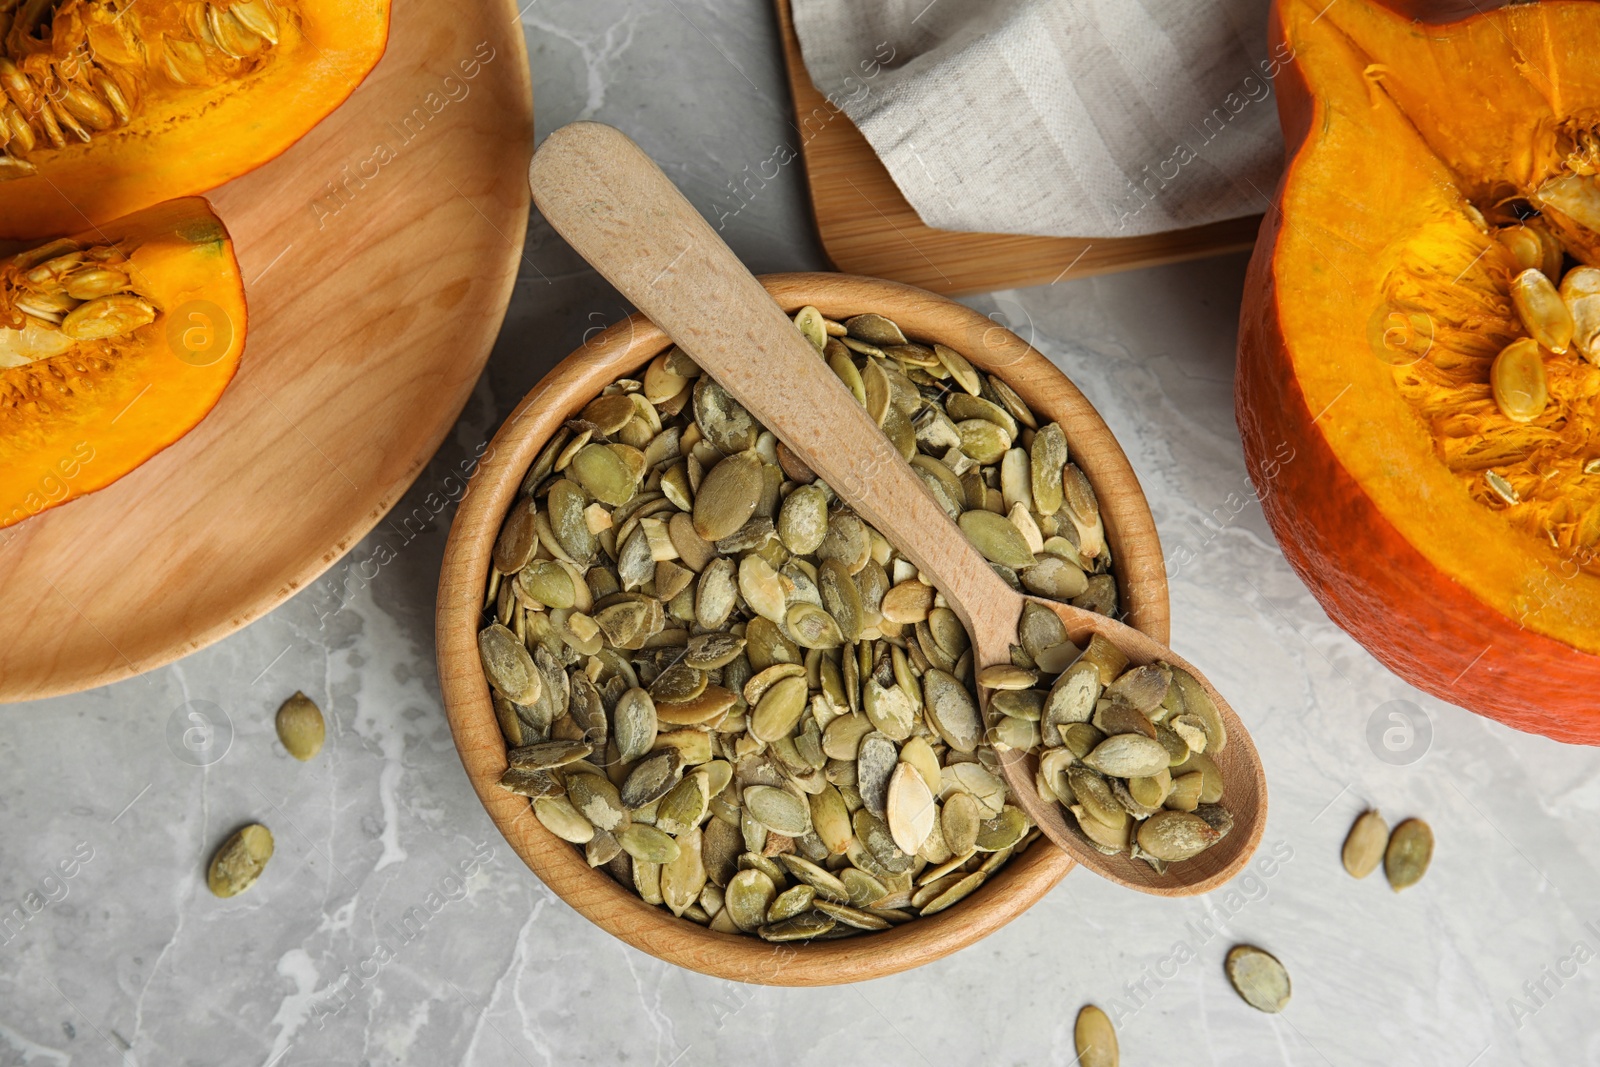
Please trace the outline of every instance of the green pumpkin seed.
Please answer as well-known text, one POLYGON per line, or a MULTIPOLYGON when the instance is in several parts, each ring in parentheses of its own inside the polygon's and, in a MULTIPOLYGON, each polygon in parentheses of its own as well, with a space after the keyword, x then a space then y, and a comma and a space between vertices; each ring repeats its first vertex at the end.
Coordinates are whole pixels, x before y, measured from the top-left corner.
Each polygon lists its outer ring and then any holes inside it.
POLYGON ((1281 963, 1271 954, 1249 945, 1239 945, 1230 950, 1226 959, 1226 971, 1230 982, 1243 1000, 1261 1012, 1278 1013, 1284 1010, 1291 998, 1291 983, 1287 972, 1281 963))
POLYGON ((685 775, 660 798, 656 808, 656 827, 670 834, 679 835, 698 825, 704 817, 710 802, 709 777, 703 770, 685 775))
POLYGON ((850 336, 875 345, 902 345, 908 343, 905 335, 893 321, 879 314, 867 313, 845 319, 844 325, 850 336))
POLYGON ((724 455, 730 456, 754 447, 761 431, 751 414, 709 376, 702 375, 696 381, 693 398, 695 420, 713 446, 724 455))
POLYGON ((939 912, 961 901, 981 886, 986 879, 986 872, 979 871, 966 875, 921 908, 920 915, 925 917, 939 912))
POLYGON ((322 714, 316 703, 297 690, 277 711, 275 725, 279 739, 291 756, 303 762, 312 758, 321 750, 325 735, 325 722, 322 714))
POLYGON ((735 925, 742 931, 750 932, 767 923, 768 912, 777 896, 777 889, 771 876, 761 870, 747 869, 737 872, 728 882, 725 894, 725 904, 735 925))
POLYGON ((257 881, 274 852, 273 836, 267 828, 257 823, 240 828, 228 838, 215 854, 208 869, 207 882, 211 891, 220 898, 230 898, 247 890, 257 881))
POLYGON ((976 849, 983 852, 996 852, 1015 846, 1030 827, 1026 815, 1018 808, 1007 805, 998 816, 980 822, 975 842, 976 849))
POLYGON ((1221 835, 1196 814, 1169 810, 1157 813, 1141 823, 1136 836, 1141 849, 1158 859, 1169 862, 1176 862, 1192 858, 1219 840, 1221 835))
POLYGON ((1412 818, 1400 822, 1390 836, 1384 857, 1385 872, 1392 889, 1397 892, 1417 883, 1425 874, 1430 864, 1434 846, 1434 838, 1430 826, 1420 819, 1412 818))
POLYGON ((607 504, 617 506, 627 503, 634 495, 636 484, 634 472, 614 446, 590 442, 576 453, 568 468, 572 476, 590 495, 607 504))
POLYGON ((930 720, 945 743, 958 752, 969 753, 975 750, 983 736, 983 727, 977 703, 963 684, 947 671, 932 668, 925 672, 922 680, 924 705, 930 720))
POLYGON ((813 903, 816 910, 839 921, 845 925, 861 930, 880 930, 889 929, 892 924, 882 917, 860 909, 826 900, 818 899, 813 903))
POLYGON ((587 566, 593 563, 599 551, 598 540, 589 528, 585 512, 588 502, 585 492, 576 482, 562 477, 553 483, 546 497, 549 507, 548 522, 555 544, 571 560, 581 566, 587 566))
POLYGON ((1064 433, 1058 423, 1052 422, 1036 431, 1029 451, 1030 471, 1030 486, 1035 509, 1039 514, 1051 515, 1060 510, 1063 504, 1062 473, 1068 459, 1068 447, 1064 433))
POLYGON ((827 934, 834 929, 837 920, 814 911, 759 928, 758 935, 769 942, 781 943, 802 940, 807 940, 827 934))
POLYGON ((511 766, 503 773, 497 784, 508 791, 532 798, 564 795, 565 788, 556 776, 546 770, 528 769, 511 766))
POLYGON ((565 777, 567 789, 567 798, 578 812, 598 829, 613 831, 629 823, 628 807, 622 799, 616 786, 601 774, 574 774, 568 773, 565 777))
POLYGON ((761 741, 770 743, 791 735, 807 706, 807 681, 802 671, 799 675, 783 677, 768 687, 762 695, 750 718, 748 728, 751 736, 761 741))
POLYGON ((741 452, 720 461, 706 476, 694 501, 694 531, 706 541, 715 542, 732 534, 751 518, 760 499, 763 485, 762 461, 755 452, 741 452))
POLYGON ((839 647, 844 640, 837 622, 824 609, 802 601, 791 606, 784 617, 784 623, 788 631, 802 648, 830 649, 839 647))
POLYGON ((974 510, 963 513, 959 521, 960 528, 976 548, 990 561, 1015 570, 1034 566, 1035 558, 1019 531, 1005 517, 991 512, 974 510))
POLYGON ((745 639, 733 634, 711 633, 698 635, 690 639, 686 648, 683 662, 688 666, 699 670, 710 671, 725 667, 745 649, 745 639))
POLYGON ((628 775, 619 792, 622 805, 629 810, 638 809, 663 797, 677 784, 678 774, 681 768, 681 757, 677 751, 670 749, 660 754, 639 762, 628 775))
POLYGON ((636 687, 626 690, 618 700, 612 715, 619 759, 624 763, 632 763, 654 747, 658 733, 658 721, 654 701, 647 691, 636 687))
POLYGON ((478 634, 478 645, 484 670, 490 684, 508 699, 520 704, 531 704, 540 697, 541 678, 525 645, 506 627, 497 623, 492 623, 478 634))
POLYGON ((566 796, 537 798, 533 802, 533 810, 538 821, 553 834, 574 844, 583 845, 593 838, 596 828, 573 804, 566 796))
POLYGON ((1166 749, 1159 741, 1139 733, 1124 733, 1108 737, 1084 758, 1084 764, 1104 774, 1123 778, 1152 775, 1169 767, 1169 759, 1166 749))
POLYGON ((547 770, 565 766, 586 758, 594 752, 594 746, 588 742, 572 740, 558 740, 530 745, 510 750, 506 756, 511 767, 526 770, 547 770))
POLYGON ((745 788, 742 795, 745 808, 754 818, 771 832, 793 837, 800 835, 811 828, 809 809, 807 803, 785 790, 770 786, 757 785, 745 788))
POLYGON ((640 823, 633 823, 618 832, 616 838, 622 850, 636 860, 656 864, 667 864, 678 858, 681 848, 674 839, 656 827, 640 823))
POLYGON ((512 507, 503 525, 493 551, 493 565, 500 574, 513 574, 520 570, 532 557, 538 545, 537 510, 534 499, 521 497, 512 507))

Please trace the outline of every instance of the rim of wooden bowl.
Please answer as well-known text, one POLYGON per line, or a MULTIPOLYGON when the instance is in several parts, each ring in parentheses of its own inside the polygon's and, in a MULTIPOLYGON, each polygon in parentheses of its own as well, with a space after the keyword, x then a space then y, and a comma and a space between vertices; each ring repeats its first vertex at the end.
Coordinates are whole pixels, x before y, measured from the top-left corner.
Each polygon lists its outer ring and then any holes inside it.
MULTIPOLYGON (((608 383, 641 369, 671 343, 660 329, 637 313, 596 335, 547 374, 508 417, 485 452, 455 515, 442 563, 436 621, 441 690, 454 739, 469 778, 485 808, 514 851, 564 901, 603 930, 660 959, 715 977, 769 985, 804 986, 847 983, 890 975, 937 960, 988 935, 1025 911, 1074 867, 1069 856, 1042 838, 1011 860, 972 896, 939 914, 859 937, 812 944, 770 944, 753 937, 711 931, 642 900, 586 861, 578 849, 550 833, 533 817, 528 799, 498 788, 506 751, 477 652, 476 637, 493 545, 526 471, 549 436, 608 383)), ((918 340, 942 343, 963 353, 977 368, 998 374, 1037 412, 1061 422, 1073 457, 1097 491, 1120 581, 1119 594, 1127 622, 1165 644, 1170 621, 1164 563, 1149 507, 1125 455, 1098 413, 1067 377, 1019 337, 970 308, 918 288, 879 279, 826 273, 783 273, 760 278, 771 296, 790 313, 809 303, 836 320, 869 311, 887 315, 918 340)))

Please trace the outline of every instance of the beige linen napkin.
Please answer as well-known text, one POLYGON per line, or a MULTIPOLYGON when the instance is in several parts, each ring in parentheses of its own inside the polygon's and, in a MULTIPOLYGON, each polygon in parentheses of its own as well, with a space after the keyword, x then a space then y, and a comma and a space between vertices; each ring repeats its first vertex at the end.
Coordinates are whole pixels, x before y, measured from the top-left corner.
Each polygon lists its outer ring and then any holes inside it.
POLYGON ((1276 181, 1282 154, 1272 82, 1286 55, 1268 55, 1265 0, 792 0, 794 20, 809 73, 817 87, 860 128, 924 223, 942 229, 1054 236, 1105 237, 1148 234, 1262 212, 1276 181))

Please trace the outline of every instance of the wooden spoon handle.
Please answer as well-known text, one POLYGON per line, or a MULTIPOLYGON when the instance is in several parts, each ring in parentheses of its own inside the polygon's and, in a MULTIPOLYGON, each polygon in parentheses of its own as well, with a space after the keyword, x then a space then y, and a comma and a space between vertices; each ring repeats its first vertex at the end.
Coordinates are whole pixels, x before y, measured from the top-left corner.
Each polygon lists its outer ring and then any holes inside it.
MULTIPOLYGON (((872 419, 764 289, 654 162, 622 132, 603 124, 576 121, 551 134, 535 154, 529 173, 534 201, 549 223, 596 269, 743 405, 757 412, 767 427, 928 576, 936 576, 948 600, 975 613, 993 613, 1014 631, 1021 602, 952 523, 872 419)), ((989 621, 963 617, 971 630, 989 621)))

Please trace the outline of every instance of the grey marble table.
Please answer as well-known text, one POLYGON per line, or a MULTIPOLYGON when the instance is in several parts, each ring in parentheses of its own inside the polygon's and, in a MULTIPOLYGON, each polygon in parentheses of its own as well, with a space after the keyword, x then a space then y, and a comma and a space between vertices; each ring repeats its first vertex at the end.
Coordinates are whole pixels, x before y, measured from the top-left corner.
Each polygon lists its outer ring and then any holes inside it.
MULTIPOLYGON (((1077 871, 1028 914, 973 948, 915 972, 852 987, 792 991, 736 985, 676 969, 625 946, 580 918, 524 869, 478 805, 454 752, 436 687, 432 633, 434 590, 449 511, 413 538, 385 522, 311 588, 241 633, 164 670, 95 691, 0 710, 0 1065, 713 1064, 1068 1064, 1077 1008, 1094 1000, 1117 1019, 1125 1065, 1600 1064, 1600 754, 1518 734, 1414 692, 1329 623, 1275 548, 1245 473, 1232 414, 1232 368, 1243 256, 978 297, 972 303, 1032 341, 1084 389, 1125 445, 1149 497, 1170 562, 1174 646, 1210 674, 1250 723, 1272 781, 1272 811, 1257 865, 1224 891, 1176 903, 1126 893, 1077 871), (1343 875, 1337 851, 1350 821, 1367 806, 1431 821, 1439 846, 1427 880, 1403 894, 1343 875), (267 876, 245 896, 221 902, 204 888, 203 865, 223 835, 251 819, 271 825, 279 846, 267 876), (1239 941, 1270 948, 1294 974, 1294 1002, 1275 1018, 1248 1009, 1227 987, 1221 959, 1239 941), (330 713, 326 751, 304 766, 275 741, 271 711, 299 687, 330 713), (230 724, 204 760, 182 742, 196 710, 230 724)), ((637 137, 757 271, 823 268, 796 165, 742 197, 732 184, 793 140, 772 12, 765 2, 536 0, 525 13, 541 133, 578 117, 610 121, 637 137)), ((510 313, 488 370, 443 449, 396 511, 407 515, 440 490, 529 387, 591 329, 623 314, 622 302, 536 219, 510 313)))

